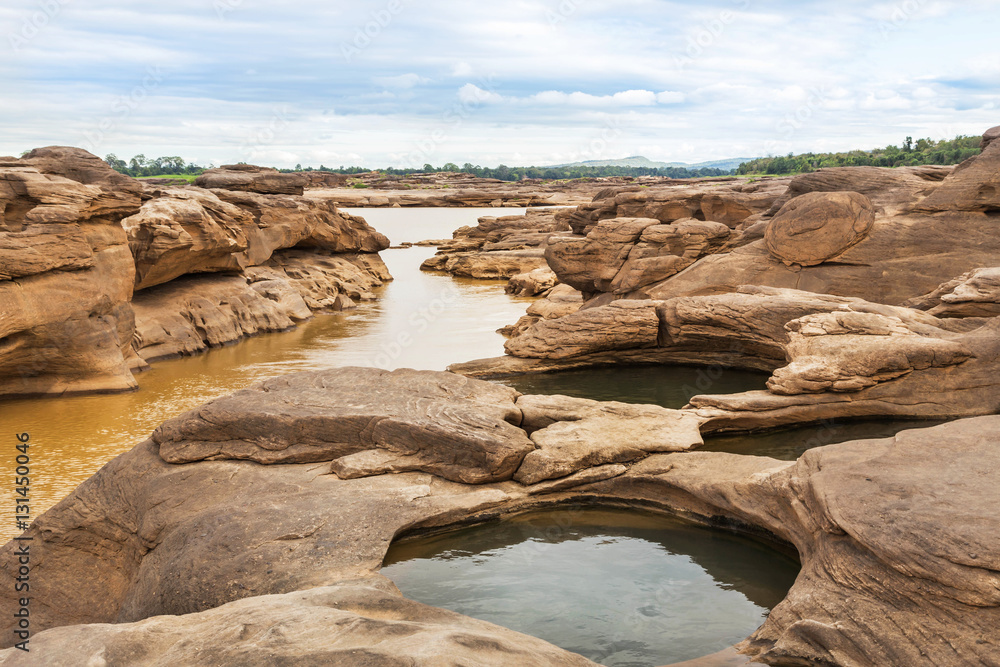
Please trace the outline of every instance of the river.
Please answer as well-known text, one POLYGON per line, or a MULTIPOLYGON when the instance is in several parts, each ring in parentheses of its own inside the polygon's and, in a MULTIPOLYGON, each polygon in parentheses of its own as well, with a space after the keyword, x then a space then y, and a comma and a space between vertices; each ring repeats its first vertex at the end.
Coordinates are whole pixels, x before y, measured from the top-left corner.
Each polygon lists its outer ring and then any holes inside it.
MULTIPOLYGON (((151 370, 137 376, 141 390, 125 394, 24 399, 0 401, 0 420, 8 446, 0 447, 0 470, 15 470, 15 433, 31 434, 31 506, 33 519, 65 497, 111 459, 143 441, 159 424, 207 401, 277 375, 349 365, 442 370, 454 362, 503 355, 503 339, 495 330, 520 318, 531 299, 504 295, 503 282, 460 279, 419 271, 420 263, 435 253, 436 248, 418 247, 382 251, 382 256, 395 280, 377 290, 379 299, 343 313, 319 315, 291 331, 258 336, 196 356, 154 363, 151 370)), ((461 225, 475 225, 479 216, 522 214, 525 209, 350 209, 389 237, 393 244, 448 237, 461 225)), ((0 511, 0 541, 5 542, 20 532, 14 528, 13 498, 0 511)))

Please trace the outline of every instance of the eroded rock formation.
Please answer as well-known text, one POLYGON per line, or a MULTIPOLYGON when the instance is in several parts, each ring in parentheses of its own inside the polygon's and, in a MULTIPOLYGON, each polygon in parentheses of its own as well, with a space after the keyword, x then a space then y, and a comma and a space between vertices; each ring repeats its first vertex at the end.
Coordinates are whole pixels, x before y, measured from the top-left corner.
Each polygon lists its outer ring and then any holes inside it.
POLYGON ((221 184, 238 190, 208 190, 196 187, 153 188, 112 170, 104 161, 79 148, 49 147, 32 151, 21 158, 0 158, 0 316, 0 395, 132 390, 138 386, 131 371, 145 367, 144 354, 153 359, 188 354, 254 334, 285 329, 319 311, 352 308, 357 301, 375 299, 373 289, 391 278, 377 254, 390 243, 361 218, 341 213, 330 202, 283 194, 265 195, 239 189, 279 191, 280 173, 243 166, 225 171, 237 175, 221 184))
MULTIPOLYGON (((813 449, 796 462, 720 453, 679 452, 698 440, 698 414, 555 397, 518 396, 509 389, 444 373, 341 369, 280 378, 211 403, 163 426, 154 437, 113 461, 30 527, 23 537, 32 537, 32 652, 0 651, 3 664, 32 664, 73 656, 74 664, 123 661, 158 664, 235 665, 280 660, 361 665, 378 663, 576 665, 592 664, 542 641, 406 600, 378 572, 391 539, 406 531, 468 524, 541 507, 583 502, 653 509, 786 542, 799 552, 803 570, 786 597, 740 648, 763 664, 886 665, 987 664, 1000 645, 1000 606, 995 575, 1000 544, 991 471, 1000 463, 1000 417, 984 417, 878 439, 813 449), (361 477, 341 464, 350 451, 411 458, 406 467, 370 466, 361 477), (391 398, 381 403, 363 390, 374 382, 391 398)), ((15 573, 14 542, 0 550, 0 578, 10 584, 15 573)), ((12 619, 15 601, 11 592, 0 598, 0 618, 12 619)), ((7 619, 4 643, 13 642, 7 619)))
POLYGON ((267 194, 302 195, 309 179, 301 173, 280 173, 276 169, 244 164, 224 165, 220 168, 207 170, 194 181, 196 186, 208 189, 216 188, 220 189, 267 194))
POLYGON ((41 171, 30 162, 46 163, 54 148, 29 153, 29 163, 9 157, 0 159, 0 395, 58 394, 72 392, 132 390, 136 385, 130 370, 143 364, 130 350, 134 325, 130 302, 135 272, 121 220, 137 211, 141 200, 133 191, 112 189, 103 184, 116 179, 83 159, 70 163, 65 170, 91 182, 87 184, 41 171))

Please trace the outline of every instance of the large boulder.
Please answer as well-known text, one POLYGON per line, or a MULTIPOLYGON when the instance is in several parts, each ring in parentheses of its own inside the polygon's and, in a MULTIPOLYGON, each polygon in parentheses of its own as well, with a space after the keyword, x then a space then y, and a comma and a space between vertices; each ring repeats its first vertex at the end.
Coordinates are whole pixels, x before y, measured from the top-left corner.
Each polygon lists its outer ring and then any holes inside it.
POLYGON ((773 256, 788 265, 814 266, 838 257, 868 236, 875 221, 875 208, 866 196, 853 192, 814 192, 792 199, 781 209, 768 226, 764 237, 767 248, 773 256))

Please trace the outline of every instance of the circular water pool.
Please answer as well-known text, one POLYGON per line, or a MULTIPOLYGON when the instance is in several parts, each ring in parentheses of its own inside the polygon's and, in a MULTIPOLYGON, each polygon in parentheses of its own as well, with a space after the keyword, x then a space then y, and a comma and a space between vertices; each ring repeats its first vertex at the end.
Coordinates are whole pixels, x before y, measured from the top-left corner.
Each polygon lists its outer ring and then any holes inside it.
POLYGON ((610 667, 654 667, 716 653, 746 638, 762 624, 768 612, 785 596, 798 573, 800 564, 792 557, 758 541, 673 518, 633 511, 570 507, 530 514, 439 535, 401 541, 392 545, 382 571, 409 598, 532 635, 610 667))

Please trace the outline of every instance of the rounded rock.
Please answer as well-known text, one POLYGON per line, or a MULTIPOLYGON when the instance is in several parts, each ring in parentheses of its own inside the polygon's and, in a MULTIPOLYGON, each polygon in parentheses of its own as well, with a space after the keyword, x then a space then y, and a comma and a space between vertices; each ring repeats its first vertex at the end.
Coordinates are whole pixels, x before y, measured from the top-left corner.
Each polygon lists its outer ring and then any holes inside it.
POLYGON ((811 192, 795 198, 784 205, 771 222, 765 234, 765 244, 774 257, 788 265, 815 266, 836 257, 867 237, 873 227, 875 219, 875 208, 870 199, 858 192, 811 192))

